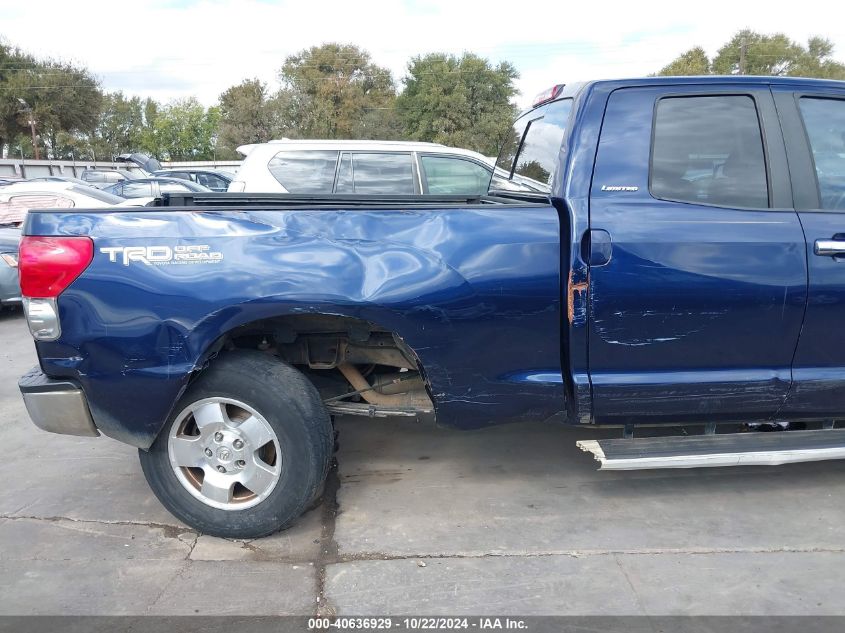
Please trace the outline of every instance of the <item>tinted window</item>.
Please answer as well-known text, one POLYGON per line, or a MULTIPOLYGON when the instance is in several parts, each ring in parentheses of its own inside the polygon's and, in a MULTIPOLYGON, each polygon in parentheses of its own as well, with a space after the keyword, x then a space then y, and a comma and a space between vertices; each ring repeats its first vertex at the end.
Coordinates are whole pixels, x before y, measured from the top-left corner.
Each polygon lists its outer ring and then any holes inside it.
POLYGON ((152 197, 152 185, 148 182, 142 182, 126 181, 122 186, 122 192, 119 194, 126 198, 152 197))
POLYGON ((768 207, 767 179, 762 137, 754 100, 746 96, 706 96, 693 97, 663 98, 658 103, 655 121, 651 171, 651 192, 656 198, 733 207, 768 207))
POLYGON ((517 119, 506 138, 496 165, 509 174, 513 172, 511 188, 548 192, 551 190, 550 184, 556 167, 572 104, 572 99, 566 99, 544 105, 529 112, 517 119))
POLYGON ((801 98, 800 106, 813 155, 819 188, 821 208, 826 209, 845 210, 845 101, 829 99, 811 98, 801 98))
POLYGON ((331 193, 333 186, 338 155, 337 151, 284 151, 278 153, 268 164, 269 169, 272 174, 289 193, 331 193))
POLYGON ((458 158, 427 155, 420 158, 429 194, 444 194, 477 195, 486 194, 488 190, 491 176, 492 168, 486 168, 474 162, 458 158))
POLYGON ((365 194, 415 194, 411 153, 386 153, 378 154, 354 153, 353 158, 353 166, 354 192, 365 194))

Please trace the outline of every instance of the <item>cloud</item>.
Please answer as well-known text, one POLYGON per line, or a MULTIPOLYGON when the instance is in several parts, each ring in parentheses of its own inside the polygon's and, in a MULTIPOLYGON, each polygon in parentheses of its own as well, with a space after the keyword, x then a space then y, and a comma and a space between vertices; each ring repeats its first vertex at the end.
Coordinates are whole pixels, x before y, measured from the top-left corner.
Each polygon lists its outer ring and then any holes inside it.
POLYGON ((159 0, 130 4, 91 0, 82 4, 44 0, 4 7, 1 30, 8 41, 36 54, 73 60, 90 68, 100 79, 104 88, 164 100, 194 95, 207 104, 213 103, 224 89, 246 78, 257 77, 273 85, 285 57, 306 47, 332 41, 356 43, 370 52, 376 62, 390 68, 397 79, 403 77, 409 57, 434 51, 459 52, 472 51, 496 61, 510 60, 520 72, 521 105, 526 105, 535 94, 555 83, 587 79, 644 75, 655 71, 689 47, 700 44, 711 54, 737 30, 748 27, 763 32, 781 31, 803 42, 813 34, 833 39, 839 59, 845 59, 845 22, 831 19, 831 3, 809 0, 801 3, 801 9, 780 10, 770 3, 712 0, 705 5, 681 7, 677 2, 568 2, 537 0, 527 3, 500 0, 472 1, 444 0, 391 2, 219 0, 159 0))

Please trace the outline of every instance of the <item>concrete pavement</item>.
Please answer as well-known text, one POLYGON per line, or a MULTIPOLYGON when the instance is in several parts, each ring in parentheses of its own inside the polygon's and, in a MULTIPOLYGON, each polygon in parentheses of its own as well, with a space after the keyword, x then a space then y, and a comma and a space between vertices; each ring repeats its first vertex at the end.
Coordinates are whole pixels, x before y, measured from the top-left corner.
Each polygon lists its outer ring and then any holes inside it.
POLYGON ((573 444, 587 432, 554 426, 512 425, 471 432, 448 431, 408 421, 341 420, 339 460, 323 501, 288 531, 258 541, 236 542, 196 534, 168 514, 146 488, 135 450, 106 438, 73 438, 43 433, 29 423, 16 387, 17 377, 35 363, 34 349, 21 314, 0 314, 0 434, 4 438, 0 477, 0 614, 488 614, 844 614, 845 601, 839 596, 845 552, 845 462, 825 462, 778 467, 679 471, 597 472, 596 463, 573 444))

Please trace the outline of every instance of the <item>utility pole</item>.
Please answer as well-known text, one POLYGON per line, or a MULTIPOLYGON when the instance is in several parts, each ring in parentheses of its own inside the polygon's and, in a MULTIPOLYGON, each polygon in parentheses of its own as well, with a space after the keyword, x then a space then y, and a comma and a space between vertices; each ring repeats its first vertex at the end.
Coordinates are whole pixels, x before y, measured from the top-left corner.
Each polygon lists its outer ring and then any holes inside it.
POLYGON ((747 39, 742 36, 740 44, 739 74, 742 75, 746 74, 746 63, 747 43, 747 39))
POLYGON ((30 117, 29 122, 31 130, 31 135, 34 152, 35 160, 40 160, 40 155, 39 148, 37 143, 35 127, 35 122, 34 117, 30 111, 30 117))
POLYGON ((19 102, 23 108, 22 111, 28 113, 28 121, 30 128, 35 161, 40 159, 40 154, 36 136, 35 119, 34 113, 32 109, 25 100, 18 98, 19 102))

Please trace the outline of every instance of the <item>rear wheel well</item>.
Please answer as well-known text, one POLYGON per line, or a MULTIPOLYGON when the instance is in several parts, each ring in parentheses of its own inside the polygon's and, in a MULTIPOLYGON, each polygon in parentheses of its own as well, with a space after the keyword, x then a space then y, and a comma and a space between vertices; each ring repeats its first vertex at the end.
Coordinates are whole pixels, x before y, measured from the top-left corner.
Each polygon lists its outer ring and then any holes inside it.
POLYGON ((371 322, 341 315, 321 314, 297 314, 259 320, 236 327, 217 340, 204 356, 199 366, 203 369, 214 363, 218 356, 237 349, 254 349, 273 355, 303 372, 316 387, 330 412, 375 416, 433 414, 433 405, 424 370, 417 355, 398 334, 371 322))

